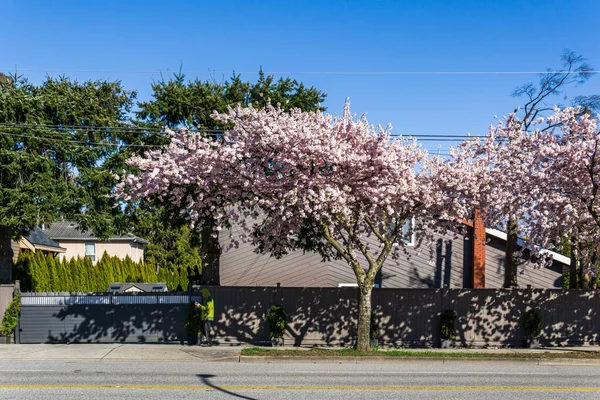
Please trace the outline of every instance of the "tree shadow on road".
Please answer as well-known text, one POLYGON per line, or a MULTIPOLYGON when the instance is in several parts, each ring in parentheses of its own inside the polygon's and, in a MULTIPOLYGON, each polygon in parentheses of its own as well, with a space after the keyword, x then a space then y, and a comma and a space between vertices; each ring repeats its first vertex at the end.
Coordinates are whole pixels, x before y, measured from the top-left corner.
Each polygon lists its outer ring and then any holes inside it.
POLYGON ((210 379, 215 377, 215 375, 207 374, 198 374, 197 376, 199 377, 203 385, 205 385, 223 393, 233 397, 244 399, 252 400, 256 400, 255 398, 244 396, 225 389, 217 385, 213 384, 210 380, 210 379))

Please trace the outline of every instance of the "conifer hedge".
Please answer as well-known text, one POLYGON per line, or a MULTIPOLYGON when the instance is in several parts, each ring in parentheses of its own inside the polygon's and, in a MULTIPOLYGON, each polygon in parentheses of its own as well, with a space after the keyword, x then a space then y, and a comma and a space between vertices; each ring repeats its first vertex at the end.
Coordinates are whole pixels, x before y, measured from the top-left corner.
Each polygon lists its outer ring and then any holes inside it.
POLYGON ((186 291, 188 284, 188 273, 181 265, 173 268, 160 268, 157 273, 156 266, 152 263, 135 263, 128 257, 122 259, 104 254, 100 260, 94 265, 90 258, 81 258, 66 260, 44 255, 40 252, 34 253, 27 251, 22 251, 14 265, 14 273, 15 279, 20 280, 22 291, 46 292, 106 292, 111 282, 166 282, 170 291, 186 291))

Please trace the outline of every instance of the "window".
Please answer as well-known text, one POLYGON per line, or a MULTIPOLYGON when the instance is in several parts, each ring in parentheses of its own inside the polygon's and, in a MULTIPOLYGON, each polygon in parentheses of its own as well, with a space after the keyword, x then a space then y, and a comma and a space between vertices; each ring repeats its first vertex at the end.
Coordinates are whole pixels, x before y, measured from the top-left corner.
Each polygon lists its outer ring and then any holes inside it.
MULTIPOLYGON (((414 218, 409 218, 404 221, 402 227, 402 231, 399 236, 399 240, 403 242, 408 246, 414 246, 414 231, 413 233, 414 225, 414 218)), ((390 232, 397 226, 394 222, 389 228, 390 232)))
POLYGON ((84 243, 85 255, 85 257, 90 258, 92 262, 95 262, 96 258, 95 243, 84 243))
POLYGON ((409 218, 404 221, 404 223, 402 227, 402 235, 401 239, 405 244, 409 246, 413 246, 414 244, 414 231, 413 233, 414 225, 414 220, 413 218, 409 218))

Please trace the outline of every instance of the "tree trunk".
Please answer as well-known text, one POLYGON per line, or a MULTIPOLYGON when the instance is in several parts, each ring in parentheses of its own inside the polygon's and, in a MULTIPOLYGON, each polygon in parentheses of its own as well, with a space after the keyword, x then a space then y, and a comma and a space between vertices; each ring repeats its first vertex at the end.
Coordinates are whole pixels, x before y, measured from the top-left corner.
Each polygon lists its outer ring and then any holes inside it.
POLYGON ((583 245, 582 243, 578 243, 576 244, 577 248, 577 252, 579 259, 580 257, 580 262, 578 267, 578 271, 579 281, 577 288, 580 289, 585 289, 589 288, 589 279, 588 275, 584 273, 584 265, 582 265, 581 255, 583 254, 583 245))
POLYGON ((597 274, 599 273, 597 265, 597 254, 596 250, 593 250, 592 253, 590 260, 590 267, 594 267, 596 268, 595 273, 592 277, 589 288, 592 289, 597 289, 598 287, 598 281, 597 274))
POLYGON ((505 261, 504 288, 514 288, 518 287, 517 276, 517 261, 515 254, 518 248, 518 222, 516 216, 511 216, 507 223, 507 241, 506 246, 505 261))
POLYGON ((11 232, 10 228, 6 227, 0 227, 0 284, 8 284, 12 283, 13 252, 11 244, 11 232))
POLYGON ((214 220, 209 220, 204 224, 202 229, 201 246, 202 269, 200 281, 201 285, 205 285, 220 286, 220 262, 221 248, 218 235, 212 236, 218 232, 213 230, 214 224, 214 220))
POLYGON ((569 289, 578 289, 578 274, 577 265, 576 242, 576 238, 572 236, 571 240, 570 253, 569 280, 569 289))
POLYGON ((371 351, 370 340, 370 321, 372 309, 371 296, 372 294, 373 282, 364 282, 359 284, 359 296, 358 294, 359 309, 357 332, 356 350, 362 352, 367 352, 371 351))

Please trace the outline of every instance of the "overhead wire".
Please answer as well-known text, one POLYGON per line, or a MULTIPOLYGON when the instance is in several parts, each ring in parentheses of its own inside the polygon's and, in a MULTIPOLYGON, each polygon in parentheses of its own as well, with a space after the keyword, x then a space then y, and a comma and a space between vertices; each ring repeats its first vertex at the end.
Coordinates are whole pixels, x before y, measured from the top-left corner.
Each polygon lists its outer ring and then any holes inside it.
MULTIPOLYGON (((261 71, 266 75, 349 75, 358 76, 363 75, 367 76, 378 75, 527 75, 550 74, 572 73, 595 74, 600 73, 600 70, 593 70, 577 72, 566 70, 547 70, 545 71, 261 71)), ((17 68, 17 72, 44 72, 67 73, 116 73, 139 74, 157 74, 168 73, 175 71, 168 68, 164 70, 133 70, 111 69, 102 70, 86 69, 67 69, 53 68, 49 69, 31 68, 17 68)), ((246 75, 258 75, 260 71, 219 71, 209 69, 205 71, 194 70, 182 71, 183 73, 203 75, 227 74, 246 75)), ((14 67, 3 69, 9 71, 14 67)))
MULTIPOLYGON (((52 142, 64 143, 89 149, 92 147, 112 147, 120 150, 129 148, 150 149, 157 149, 164 148, 165 144, 127 143, 122 141, 112 142, 97 142, 85 140, 78 140, 74 138, 41 136, 28 133, 20 133, 8 130, 15 130, 24 127, 27 131, 36 129, 38 133, 46 132, 58 133, 63 134, 75 131, 92 132, 127 133, 150 133, 159 134, 164 132, 164 129, 155 128, 133 127, 119 127, 84 125, 26 124, 18 124, 0 123, 0 135, 4 135, 16 138, 30 139, 34 139, 52 142)), ((416 139, 419 142, 435 142, 439 144, 444 143, 452 144, 463 141, 487 137, 480 135, 454 135, 432 134, 392 134, 391 137, 396 138, 416 139)), ((202 134, 208 136, 219 136, 226 132, 226 130, 220 129, 198 129, 200 130, 190 132, 190 136, 197 134, 202 134)), ((428 148, 428 152, 434 155, 449 156, 446 150, 434 149, 428 148)))
MULTIPOLYGON (((0 123, 0 127, 9 128, 42 128, 49 130, 63 132, 70 130, 97 131, 116 132, 139 132, 160 133, 164 132, 164 128, 148 127, 106 126, 84 125, 70 125, 48 124, 35 124, 13 123, 0 123)), ((423 138, 469 138, 486 137, 486 135, 451 134, 412 133, 414 134, 404 133, 393 133, 389 136, 397 136, 423 138)), ((207 133, 219 135, 230 130, 227 129, 197 129, 191 128, 189 134, 203 133, 207 133)), ((177 130, 177 128, 168 128, 172 130, 177 130)))
POLYGON ((42 137, 30 135, 9 133, 9 132, 0 131, 0 134, 15 137, 35 139, 47 141, 51 141, 68 143, 76 145, 89 147, 94 146, 102 146, 107 147, 107 146, 127 148, 125 147, 138 147, 142 148, 147 147, 152 147, 159 148, 164 146, 162 145, 133 144, 108 143, 80 141, 69 139, 56 138, 42 137))

